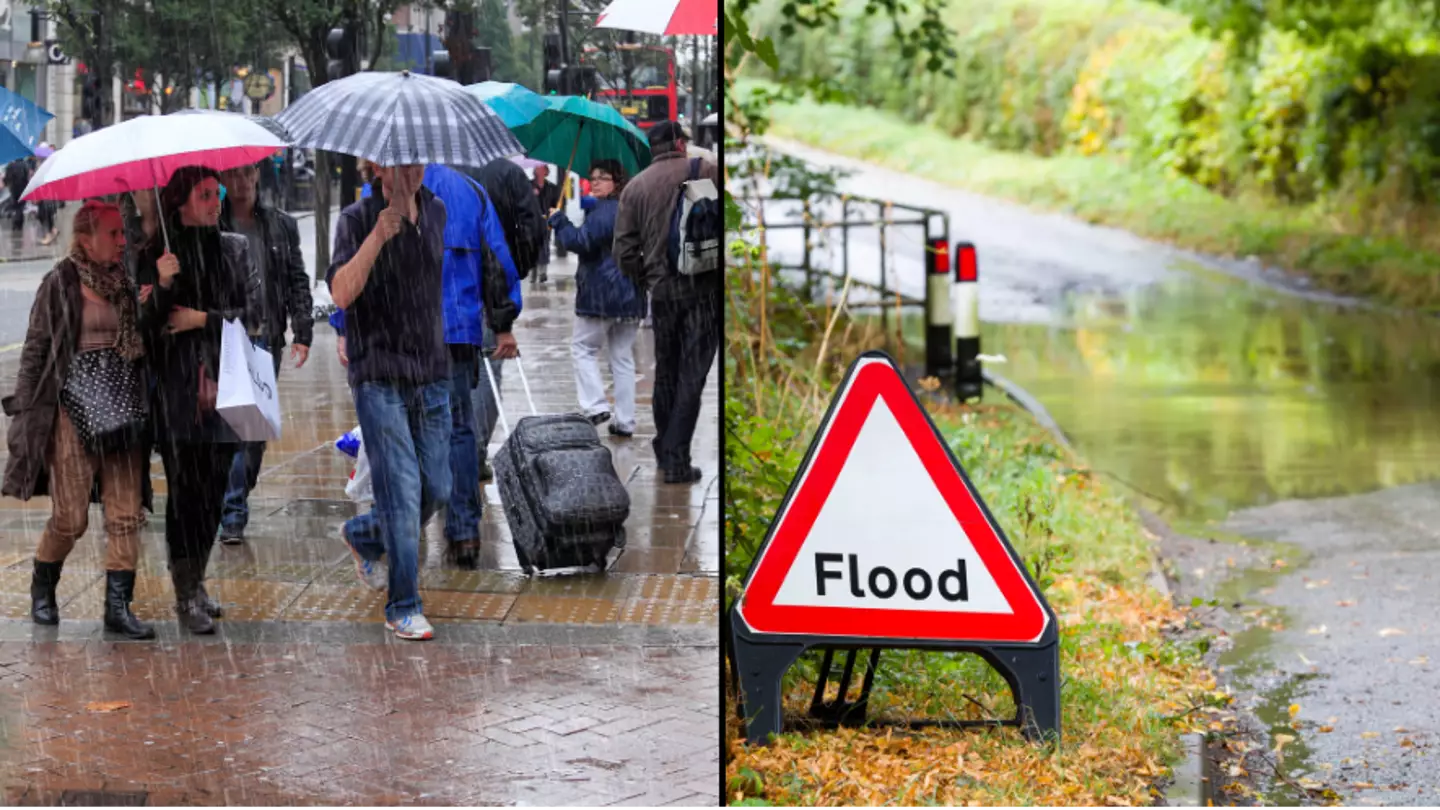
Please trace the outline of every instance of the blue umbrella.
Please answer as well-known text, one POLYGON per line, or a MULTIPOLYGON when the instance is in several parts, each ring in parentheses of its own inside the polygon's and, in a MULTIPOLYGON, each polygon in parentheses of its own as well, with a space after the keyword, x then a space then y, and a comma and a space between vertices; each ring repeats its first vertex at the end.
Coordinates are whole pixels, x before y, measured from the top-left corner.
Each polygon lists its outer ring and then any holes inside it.
POLYGON ((466 91, 478 97, 499 115, 506 126, 512 130, 529 123, 550 108, 546 98, 518 84, 492 81, 488 81, 466 86, 466 91))
POLYGON ((15 159, 32 155, 39 144, 45 125, 55 116, 21 96, 0 87, 0 164, 7 163, 15 159))

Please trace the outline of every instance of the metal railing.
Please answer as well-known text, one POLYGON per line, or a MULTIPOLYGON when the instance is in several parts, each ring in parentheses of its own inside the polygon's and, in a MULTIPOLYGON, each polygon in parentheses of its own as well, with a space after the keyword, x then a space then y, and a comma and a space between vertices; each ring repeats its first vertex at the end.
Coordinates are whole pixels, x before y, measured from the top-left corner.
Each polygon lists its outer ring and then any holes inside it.
POLYGON ((945 212, 849 194, 798 200, 767 197, 762 203, 795 203, 799 211, 777 213, 767 204, 764 220, 765 231, 800 231, 802 239, 798 261, 776 260, 772 251, 770 264, 775 270, 803 273, 806 295, 813 298, 818 295, 816 283, 828 279, 877 294, 882 327, 888 334, 890 302, 895 302, 899 307, 924 309, 927 305, 925 275, 931 271, 935 242, 949 244, 949 216, 945 212), (906 231, 918 231, 920 238, 914 245, 913 261, 918 262, 921 275, 912 285, 922 292, 908 294, 900 288, 904 280, 891 277, 897 270, 893 249, 906 231), (856 231, 872 231, 878 248, 877 278, 857 278, 852 267, 852 243, 856 241, 856 231), (819 241, 838 231, 839 267, 828 267, 818 254, 819 241), (837 205, 838 216, 830 216, 837 205))

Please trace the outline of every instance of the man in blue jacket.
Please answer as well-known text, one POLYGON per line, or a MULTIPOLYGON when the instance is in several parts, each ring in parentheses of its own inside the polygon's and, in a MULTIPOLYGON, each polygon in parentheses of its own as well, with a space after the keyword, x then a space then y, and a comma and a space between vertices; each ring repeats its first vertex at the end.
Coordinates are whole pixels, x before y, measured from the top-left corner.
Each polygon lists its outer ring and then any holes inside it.
MULTIPOLYGON (((450 460, 452 483, 445 533, 458 565, 473 568, 478 562, 483 501, 481 496, 480 461, 476 436, 476 417, 472 395, 484 372, 479 364, 487 326, 495 335, 494 359, 515 358, 518 354, 512 326, 522 307, 521 282, 496 211, 482 185, 453 169, 433 164, 426 168, 423 185, 446 205, 445 252, 442 287, 445 338, 450 354, 451 417, 450 460)), ((369 185, 361 193, 369 197, 369 185)))

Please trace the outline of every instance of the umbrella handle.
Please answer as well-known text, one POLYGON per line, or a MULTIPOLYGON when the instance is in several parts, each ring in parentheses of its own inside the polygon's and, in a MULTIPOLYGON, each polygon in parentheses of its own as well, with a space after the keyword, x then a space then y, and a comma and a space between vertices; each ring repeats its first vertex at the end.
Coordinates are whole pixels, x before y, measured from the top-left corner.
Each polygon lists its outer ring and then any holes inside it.
POLYGON ((165 219, 158 181, 155 174, 154 164, 151 161, 150 165, 154 187, 155 200, 157 215, 160 225, 166 253, 170 253, 170 246, 168 240, 168 230, 165 219))
POLYGON ((565 201, 568 195, 571 169, 576 155, 578 151, 578 147, 585 122, 582 120, 577 128, 577 134, 575 142, 573 146, 571 155, 567 163, 563 178, 561 193, 558 203, 552 214, 563 209, 565 201))

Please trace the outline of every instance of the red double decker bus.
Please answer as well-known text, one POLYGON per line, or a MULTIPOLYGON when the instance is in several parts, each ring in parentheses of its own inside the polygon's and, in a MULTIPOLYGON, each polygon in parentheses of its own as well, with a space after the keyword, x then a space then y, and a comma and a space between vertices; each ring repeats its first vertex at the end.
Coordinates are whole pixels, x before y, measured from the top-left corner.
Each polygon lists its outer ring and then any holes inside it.
POLYGON ((603 49, 587 46, 582 53, 582 62, 597 67, 598 85, 594 100, 614 107, 626 118, 644 130, 663 120, 676 121, 679 108, 674 51, 666 47, 628 43, 619 43, 603 49))

